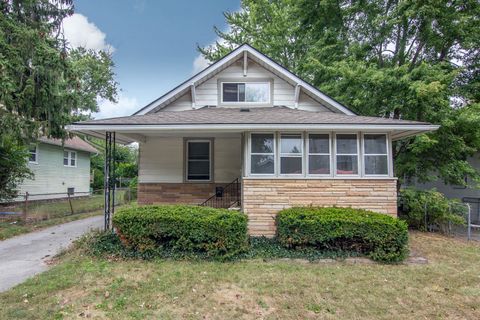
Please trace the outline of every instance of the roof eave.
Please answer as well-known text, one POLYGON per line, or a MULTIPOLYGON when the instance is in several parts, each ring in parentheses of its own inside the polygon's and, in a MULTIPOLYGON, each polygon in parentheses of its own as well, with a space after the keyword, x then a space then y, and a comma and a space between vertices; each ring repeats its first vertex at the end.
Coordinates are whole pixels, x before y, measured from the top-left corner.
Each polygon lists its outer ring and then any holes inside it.
POLYGON ((425 132, 434 131, 438 129, 439 125, 423 124, 333 124, 329 123, 323 124, 282 124, 277 123, 275 124, 167 124, 73 124, 66 127, 69 131, 89 134, 93 132, 100 138, 105 131, 130 133, 164 131, 192 131, 190 130, 209 132, 207 131, 230 132, 261 130, 323 130, 346 131, 350 130, 376 132, 398 132, 398 134, 393 134, 392 139, 397 140, 425 132))

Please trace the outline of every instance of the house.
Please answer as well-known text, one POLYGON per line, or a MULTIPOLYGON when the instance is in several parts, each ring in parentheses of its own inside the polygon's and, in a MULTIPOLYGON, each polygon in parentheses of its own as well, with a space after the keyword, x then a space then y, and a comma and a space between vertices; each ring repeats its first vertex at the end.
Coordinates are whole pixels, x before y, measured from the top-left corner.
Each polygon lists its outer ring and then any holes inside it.
POLYGON ((31 179, 25 179, 19 187, 19 197, 15 200, 24 200, 24 195, 28 192, 28 200, 40 200, 60 198, 66 198, 68 193, 72 196, 84 196, 89 195, 90 187, 90 155, 98 152, 94 147, 77 136, 63 141, 59 139, 52 139, 43 137, 39 138, 35 144, 31 144, 29 150, 29 157, 28 165, 35 176, 31 179))
MULTIPOLYGON (((415 180, 405 186, 413 186, 420 189, 427 190, 435 188, 438 191, 442 193, 448 198, 453 199, 457 199, 465 203, 470 204, 471 212, 471 219, 473 224, 480 224, 480 190, 477 183, 466 178, 465 176, 465 181, 466 185, 450 185, 446 184, 441 180, 431 181, 433 182, 420 183, 415 180)), ((480 152, 477 153, 467 159, 469 164, 478 171, 480 171, 480 152)))
POLYGON ((273 236, 275 232, 275 215, 281 209, 292 206, 342 206, 368 209, 395 216, 397 211, 396 179, 393 175, 392 141, 437 129, 437 126, 421 122, 372 117, 359 116, 337 101, 323 93, 246 43, 130 116, 73 123, 68 130, 110 139, 113 133, 117 143, 139 142, 139 179, 138 204, 167 203, 187 203, 226 207, 237 206, 249 217, 249 231, 251 235, 273 236))

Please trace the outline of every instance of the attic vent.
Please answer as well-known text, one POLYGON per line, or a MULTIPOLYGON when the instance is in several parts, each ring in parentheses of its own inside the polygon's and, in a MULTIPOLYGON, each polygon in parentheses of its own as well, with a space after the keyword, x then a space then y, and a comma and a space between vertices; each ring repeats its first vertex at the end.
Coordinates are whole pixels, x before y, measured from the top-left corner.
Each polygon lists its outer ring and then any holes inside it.
POLYGON ((250 109, 248 108, 240 108, 240 112, 250 112, 250 109))

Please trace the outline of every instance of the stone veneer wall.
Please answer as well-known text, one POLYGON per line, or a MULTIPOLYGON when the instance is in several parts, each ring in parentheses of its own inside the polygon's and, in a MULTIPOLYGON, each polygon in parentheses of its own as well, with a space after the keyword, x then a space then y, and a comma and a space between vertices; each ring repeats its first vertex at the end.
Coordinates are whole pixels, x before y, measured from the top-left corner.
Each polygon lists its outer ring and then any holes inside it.
POLYGON ((224 185, 226 184, 204 183, 139 183, 138 190, 138 203, 141 204, 200 204, 210 197, 215 194, 215 187, 224 185))
POLYGON ((397 215, 397 204, 396 179, 286 179, 253 179, 243 178, 243 209, 249 219, 249 233, 253 236, 264 236, 271 237, 275 235, 275 217, 277 212, 285 208, 296 206, 328 206, 349 207, 366 209, 395 216, 397 215))

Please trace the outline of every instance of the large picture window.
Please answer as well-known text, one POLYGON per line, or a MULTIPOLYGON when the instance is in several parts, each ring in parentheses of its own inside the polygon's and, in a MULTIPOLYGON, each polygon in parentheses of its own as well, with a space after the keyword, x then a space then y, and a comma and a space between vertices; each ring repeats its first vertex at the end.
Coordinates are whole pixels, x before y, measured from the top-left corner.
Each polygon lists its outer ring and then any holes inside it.
POLYGON ((186 140, 186 181, 211 181, 211 140, 186 140))
POLYGON ((274 134, 251 134, 250 167, 251 174, 268 174, 270 175, 275 173, 275 143, 274 134))
POLYGON ((280 174, 303 174, 302 166, 303 144, 302 134, 281 134, 280 139, 280 174))
POLYGON ((226 103, 237 102, 267 103, 271 102, 270 101, 270 82, 254 82, 238 83, 222 82, 222 102, 226 103))
POLYGON ((357 134, 336 134, 336 175, 358 175, 358 149, 357 134))
POLYGON ((364 134, 364 170, 365 175, 388 175, 388 163, 387 142, 387 138, 385 134, 364 134))
POLYGON ((315 175, 330 175, 330 140, 329 134, 309 134, 308 139, 308 174, 315 175))

